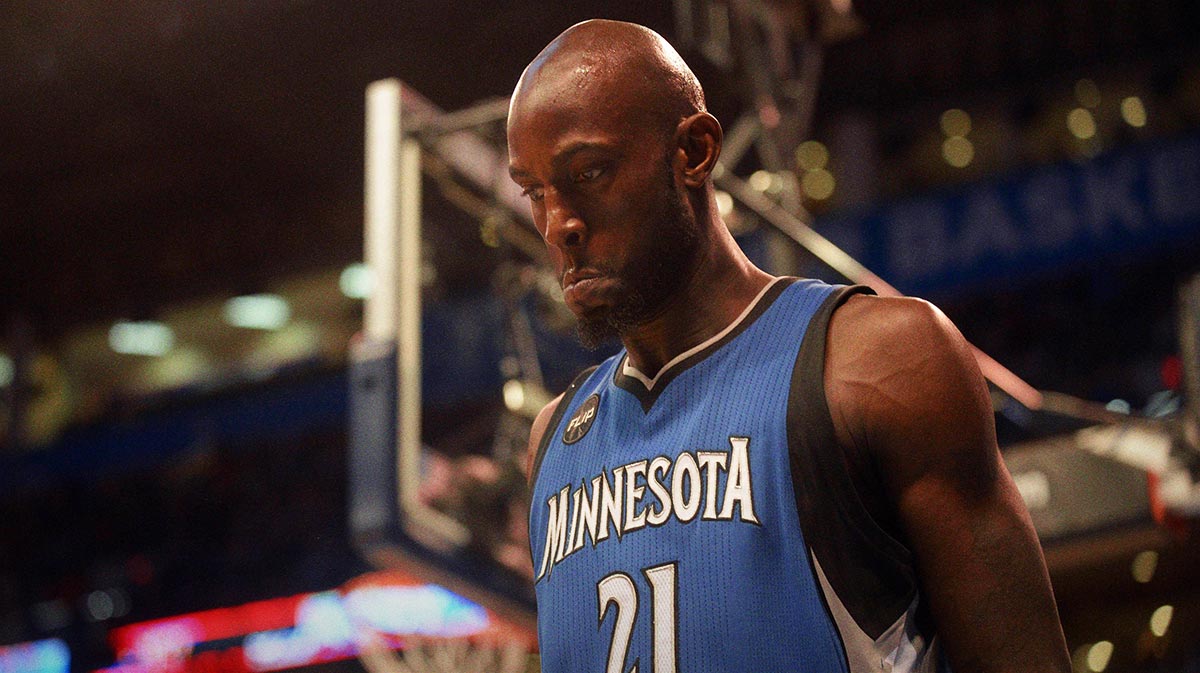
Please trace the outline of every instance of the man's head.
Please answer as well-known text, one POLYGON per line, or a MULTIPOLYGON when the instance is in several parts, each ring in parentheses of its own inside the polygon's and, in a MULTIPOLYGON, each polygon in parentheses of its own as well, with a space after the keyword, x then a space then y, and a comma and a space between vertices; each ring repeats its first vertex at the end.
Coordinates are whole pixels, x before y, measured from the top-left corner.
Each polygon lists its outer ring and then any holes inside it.
POLYGON ((706 110, 699 82, 675 50, 658 33, 634 24, 597 20, 574 25, 549 44, 525 70, 511 98, 508 126, 511 175, 530 198, 536 226, 544 238, 563 285, 565 300, 579 319, 581 336, 587 345, 624 332, 660 313, 694 270, 716 219, 709 176, 719 153, 722 129, 706 110))

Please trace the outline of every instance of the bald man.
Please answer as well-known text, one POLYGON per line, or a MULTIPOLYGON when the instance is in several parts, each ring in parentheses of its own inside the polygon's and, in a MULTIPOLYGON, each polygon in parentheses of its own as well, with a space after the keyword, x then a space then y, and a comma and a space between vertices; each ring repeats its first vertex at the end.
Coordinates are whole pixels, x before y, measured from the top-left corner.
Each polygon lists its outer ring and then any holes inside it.
POLYGON ((987 389, 963 339, 943 314, 923 300, 873 297, 864 289, 768 275, 744 256, 717 213, 712 179, 723 135, 691 70, 663 38, 642 26, 592 20, 568 29, 527 66, 512 96, 508 124, 511 175, 526 194, 585 344, 617 336, 625 348, 582 376, 537 416, 530 442, 531 534, 543 670, 549 673, 761 673, 795 671, 1069 671, 1068 658, 1043 558, 1029 518, 999 456, 987 389))

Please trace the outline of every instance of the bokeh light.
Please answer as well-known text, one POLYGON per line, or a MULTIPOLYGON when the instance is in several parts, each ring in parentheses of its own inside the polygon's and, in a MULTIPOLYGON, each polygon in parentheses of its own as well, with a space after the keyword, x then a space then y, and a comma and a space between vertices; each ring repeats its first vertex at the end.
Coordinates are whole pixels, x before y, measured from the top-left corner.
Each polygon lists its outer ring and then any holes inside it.
POLYGON ((796 151, 796 161, 800 168, 807 171, 825 168, 827 164, 829 155, 828 150, 825 145, 818 141, 810 140, 801 144, 796 151))
POLYGON ((836 187, 836 182, 832 174, 828 171, 824 169, 814 169, 806 172, 801 179, 801 188, 805 195, 812 199, 820 201, 830 198, 834 192, 836 187))
POLYGON ((1144 584, 1152 580, 1156 570, 1159 556, 1157 552, 1153 550, 1147 550, 1139 553, 1134 557, 1131 566, 1131 574, 1136 582, 1144 584))
POLYGON ((974 147, 971 141, 961 136, 956 135, 945 139, 942 144, 942 155, 945 161, 950 165, 957 168, 963 168, 969 165, 974 159, 974 147))
POLYGON ((1141 99, 1136 96, 1131 96, 1123 99, 1120 106, 1121 115, 1124 121, 1131 126, 1137 128, 1141 128, 1145 126, 1147 122, 1147 115, 1145 107, 1141 99))
POLYGON ((944 111, 940 118, 940 125, 943 132, 947 137, 960 136, 965 136, 971 131, 972 125, 971 117, 965 110, 954 108, 944 111))
POLYGON ((1087 140, 1093 138, 1097 131, 1097 126, 1094 118, 1092 114, 1089 110, 1082 108, 1075 108, 1068 114, 1067 121, 1067 125, 1070 132, 1077 138, 1081 140, 1087 140))
POLYGON ((1088 649, 1086 657, 1086 663, 1089 670, 1098 673, 1105 670, 1110 662, 1114 647, 1111 642, 1106 640, 1095 643, 1088 649))

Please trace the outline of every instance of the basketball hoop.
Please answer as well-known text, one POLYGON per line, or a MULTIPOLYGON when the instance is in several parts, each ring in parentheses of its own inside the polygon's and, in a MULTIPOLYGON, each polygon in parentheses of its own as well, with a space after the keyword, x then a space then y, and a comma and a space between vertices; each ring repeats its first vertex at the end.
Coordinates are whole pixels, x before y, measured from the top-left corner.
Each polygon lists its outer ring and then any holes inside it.
POLYGON ((539 668, 530 662, 534 634, 511 623, 487 609, 440 586, 427 583, 400 571, 377 571, 355 578, 341 588, 347 607, 347 615, 354 629, 358 659, 370 673, 515 673, 536 672, 539 668))
POLYGON ((484 638, 436 638, 414 637, 407 640, 403 649, 399 651, 392 650, 382 641, 377 639, 371 644, 364 643, 360 648, 359 659, 370 673, 523 673, 529 670, 529 653, 525 643, 518 639, 484 638))

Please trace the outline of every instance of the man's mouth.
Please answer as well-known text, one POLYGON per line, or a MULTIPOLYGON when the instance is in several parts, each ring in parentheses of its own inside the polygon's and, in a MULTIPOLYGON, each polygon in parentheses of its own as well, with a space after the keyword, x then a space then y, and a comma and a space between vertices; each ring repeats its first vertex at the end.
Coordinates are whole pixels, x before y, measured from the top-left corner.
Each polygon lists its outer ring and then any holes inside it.
POLYGON ((582 269, 573 269, 564 273, 562 278, 561 285, 564 292, 581 282, 592 280, 604 276, 598 270, 587 268, 582 269))
POLYGON ((562 281, 564 299, 569 306, 587 306, 595 303, 598 294, 609 279, 597 270, 584 269, 577 271, 570 271, 565 274, 562 281))

